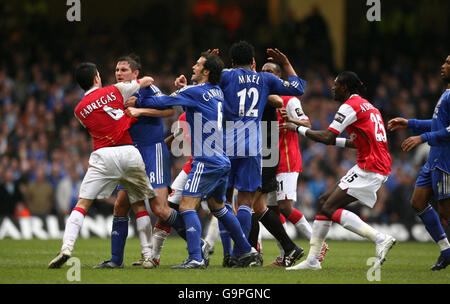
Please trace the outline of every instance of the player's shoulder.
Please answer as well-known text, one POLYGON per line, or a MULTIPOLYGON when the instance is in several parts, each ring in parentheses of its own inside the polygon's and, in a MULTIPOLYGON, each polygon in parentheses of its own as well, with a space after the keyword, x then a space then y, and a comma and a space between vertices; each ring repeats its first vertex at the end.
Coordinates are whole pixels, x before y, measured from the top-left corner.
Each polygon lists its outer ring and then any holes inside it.
POLYGON ((150 86, 143 88, 142 87, 139 91, 139 95, 144 96, 158 96, 163 95, 160 89, 155 85, 150 85, 150 86))
POLYGON ((450 89, 447 89, 442 95, 442 100, 448 103, 450 103, 450 89))

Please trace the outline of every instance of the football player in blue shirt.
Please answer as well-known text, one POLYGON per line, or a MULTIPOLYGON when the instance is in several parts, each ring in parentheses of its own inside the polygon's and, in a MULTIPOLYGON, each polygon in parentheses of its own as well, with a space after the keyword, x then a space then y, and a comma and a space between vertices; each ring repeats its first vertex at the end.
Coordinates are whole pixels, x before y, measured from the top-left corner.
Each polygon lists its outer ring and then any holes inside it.
MULTIPOLYGON (((141 115, 135 123, 131 127, 129 131, 134 144, 140 152, 146 167, 146 171, 152 186, 163 204, 167 204, 168 187, 171 181, 170 160, 169 152, 164 142, 163 133, 163 124, 162 117, 168 117, 173 115, 174 111, 170 108, 160 110, 152 109, 142 109, 141 115)), ((127 193, 125 188, 119 186, 118 191, 117 198, 114 204, 113 221, 111 237, 111 258, 94 267, 97 268, 114 268, 123 267, 123 263, 124 249, 128 232, 128 224, 129 220, 128 215, 130 209, 130 205, 127 193)), ((136 212, 136 224, 141 245, 141 253, 142 259, 132 264, 134 265, 141 265, 144 259, 150 257, 151 251, 152 223, 148 212, 143 211, 141 212, 136 212)), ((130 81, 138 78, 141 67, 139 58, 132 54, 131 55, 120 57, 117 61, 115 73, 117 82, 130 81)), ((137 99, 149 96, 158 96, 162 94, 158 87, 153 85, 142 89, 132 98, 137 99)), ((159 264, 159 261, 154 261, 155 264, 159 264)))
POLYGON ((450 224, 450 112, 450 54, 441 67, 441 77, 447 83, 447 88, 440 98, 435 108, 432 119, 428 120, 405 119, 398 117, 393 119, 388 122, 388 129, 392 131, 401 128, 410 128, 415 133, 420 135, 409 137, 403 142, 401 147, 405 151, 410 151, 415 147, 425 142, 431 146, 427 161, 419 173, 411 201, 411 205, 423 222, 428 232, 434 241, 439 245, 441 252, 437 261, 431 270, 440 270, 446 268, 450 263, 450 244, 440 221, 439 215, 450 224), (433 195, 437 200, 438 214, 429 203, 433 195))
MULTIPOLYGON (((244 40, 231 45, 229 53, 233 68, 223 71, 219 86, 223 89, 225 100, 224 107, 224 119, 226 123, 226 152, 231 161, 231 170, 229 178, 229 187, 234 187, 238 190, 237 201, 237 217, 247 238, 251 228, 252 209, 256 192, 261 186, 262 161, 261 146, 261 135, 260 124, 263 112, 268 100, 268 96, 273 94, 280 95, 296 96, 303 95, 306 82, 297 76, 287 57, 277 49, 268 49, 269 60, 279 64, 283 69, 289 80, 284 81, 270 73, 254 71, 255 62, 254 47, 244 40)), ((299 246, 286 253, 287 257, 291 255, 294 261, 303 255, 303 251, 299 246)), ((234 251, 234 255, 239 254, 234 251)))
POLYGON ((155 96, 141 100, 127 106, 159 108, 178 105, 184 107, 186 114, 186 120, 190 128, 193 159, 192 168, 188 176, 182 196, 179 211, 184 221, 189 257, 180 265, 172 267, 176 269, 206 268, 207 264, 202 257, 201 232, 201 225, 196 210, 202 200, 207 201, 210 210, 227 229, 239 250, 238 267, 258 266, 259 260, 259 254, 248 242, 235 215, 224 206, 225 196, 230 168, 230 160, 225 154, 223 146, 224 137, 223 132, 223 93, 218 84, 220 80, 223 67, 220 57, 204 52, 193 67, 193 74, 190 80, 197 85, 186 86, 170 96, 155 96))

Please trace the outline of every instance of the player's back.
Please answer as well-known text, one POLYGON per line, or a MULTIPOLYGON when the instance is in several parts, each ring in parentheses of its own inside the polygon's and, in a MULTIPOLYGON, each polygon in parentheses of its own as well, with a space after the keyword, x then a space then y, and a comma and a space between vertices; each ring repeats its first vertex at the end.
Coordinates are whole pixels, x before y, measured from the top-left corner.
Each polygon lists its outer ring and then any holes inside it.
POLYGON ((137 119, 128 117, 124 111, 124 100, 122 94, 116 86, 112 85, 106 87, 93 89, 89 90, 75 108, 74 113, 76 117, 92 136, 94 144, 94 150, 104 147, 115 146, 127 144, 133 144, 128 131, 131 125, 137 119))
POLYGON ((231 157, 236 157, 261 156, 261 137, 260 122, 269 94, 290 95, 302 95, 304 91, 305 82, 297 76, 290 76, 288 81, 284 81, 272 74, 264 72, 255 72, 248 69, 238 68, 236 69, 227 69, 222 72, 221 80, 219 85, 223 91, 225 100, 223 108, 224 119, 227 123, 226 128, 227 137, 226 144, 227 155, 231 157), (240 146, 245 144, 245 148, 240 146), (230 146, 233 141, 233 147, 230 146))

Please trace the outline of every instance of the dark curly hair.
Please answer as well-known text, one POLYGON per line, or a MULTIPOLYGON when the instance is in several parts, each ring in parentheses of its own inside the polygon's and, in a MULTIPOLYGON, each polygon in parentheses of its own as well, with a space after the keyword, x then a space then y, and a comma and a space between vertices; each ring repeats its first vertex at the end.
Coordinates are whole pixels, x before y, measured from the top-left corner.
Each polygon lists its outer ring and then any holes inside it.
POLYGON ((240 66, 251 65, 253 62, 255 55, 255 51, 253 46, 249 43, 245 41, 240 41, 235 43, 230 47, 229 54, 231 61, 232 59, 232 64, 236 66, 240 66))

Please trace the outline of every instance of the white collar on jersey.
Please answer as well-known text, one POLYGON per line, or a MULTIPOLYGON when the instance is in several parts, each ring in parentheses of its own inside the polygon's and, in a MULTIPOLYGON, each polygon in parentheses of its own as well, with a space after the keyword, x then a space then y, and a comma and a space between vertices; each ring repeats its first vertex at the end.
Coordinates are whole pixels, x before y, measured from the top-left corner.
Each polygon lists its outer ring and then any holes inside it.
POLYGON ((94 90, 98 89, 98 87, 94 87, 90 89, 91 90, 86 91, 85 95, 87 95, 94 91, 94 90))
POLYGON ((352 94, 349 98, 349 99, 355 96, 359 96, 359 94, 352 94))

